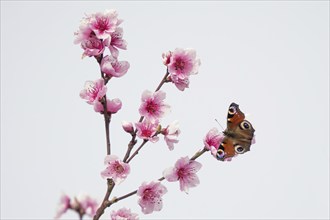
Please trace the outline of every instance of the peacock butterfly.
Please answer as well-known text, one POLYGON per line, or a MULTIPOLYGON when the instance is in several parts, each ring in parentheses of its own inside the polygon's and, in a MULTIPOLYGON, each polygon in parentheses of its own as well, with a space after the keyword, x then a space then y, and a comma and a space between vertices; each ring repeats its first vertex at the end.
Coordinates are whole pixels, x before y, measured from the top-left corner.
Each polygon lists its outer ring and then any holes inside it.
POLYGON ((219 146, 216 156, 217 159, 222 161, 229 160, 233 157, 239 154, 242 154, 250 150, 250 147, 252 143, 255 131, 252 125, 249 121, 245 120, 245 116, 243 112, 239 109, 239 105, 235 103, 231 103, 228 110, 227 121, 227 128, 223 131, 224 137, 219 146))

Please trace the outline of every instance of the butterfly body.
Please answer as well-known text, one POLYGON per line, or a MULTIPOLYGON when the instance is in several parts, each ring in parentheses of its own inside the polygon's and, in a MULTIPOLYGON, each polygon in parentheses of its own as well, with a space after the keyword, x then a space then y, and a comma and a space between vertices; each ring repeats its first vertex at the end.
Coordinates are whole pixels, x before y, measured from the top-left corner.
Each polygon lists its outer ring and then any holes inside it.
POLYGON ((232 103, 229 107, 227 118, 227 128, 223 131, 224 137, 217 151, 217 159, 222 161, 230 159, 238 154, 242 154, 250 150, 250 146, 251 146, 255 131, 252 125, 249 121, 245 120, 245 116, 243 112, 240 111, 239 107, 236 103, 232 103))

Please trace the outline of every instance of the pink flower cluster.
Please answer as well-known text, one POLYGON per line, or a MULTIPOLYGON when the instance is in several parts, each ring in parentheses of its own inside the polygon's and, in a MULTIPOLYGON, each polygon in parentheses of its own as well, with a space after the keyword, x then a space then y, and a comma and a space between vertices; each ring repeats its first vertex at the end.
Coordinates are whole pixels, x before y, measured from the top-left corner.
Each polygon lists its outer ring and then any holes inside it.
POLYGON ((73 198, 75 199, 70 199, 70 196, 63 194, 58 205, 58 208, 54 219, 58 219, 65 213, 70 209, 76 211, 80 215, 87 215, 91 217, 93 217, 95 214, 99 204, 96 200, 87 195, 82 194, 77 197, 73 198))
POLYGON ((81 46, 84 50, 83 56, 99 56, 104 52, 105 48, 109 48, 110 52, 113 57, 117 58, 119 53, 118 48, 126 50, 127 46, 126 41, 122 39, 123 35, 123 29, 119 25, 124 21, 118 18, 118 13, 114 10, 107 10, 103 13, 99 12, 94 14, 88 15, 82 19, 80 26, 78 31, 74 33, 76 37, 74 44, 81 44, 81 46))
MULTIPOLYGON (((152 92, 147 90, 143 92, 141 99, 141 104, 139 110, 140 115, 145 119, 135 124, 137 132, 137 136, 142 139, 147 140, 153 142, 157 142, 159 139, 158 134, 162 134, 170 150, 174 150, 174 144, 178 142, 178 136, 180 132, 178 121, 175 121, 166 127, 162 129, 159 122, 161 118, 165 116, 170 110, 170 106, 164 102, 166 96, 166 92, 161 91, 152 92)), ((122 124, 123 129, 128 133, 133 134, 134 130, 133 123, 124 121, 122 124)))
POLYGON ((110 77, 120 77, 127 73, 130 65, 127 61, 119 61, 117 60, 119 53, 118 49, 122 49, 126 50, 127 46, 126 41, 122 39, 123 35, 123 29, 119 26, 123 21, 117 18, 118 14, 115 10, 107 10, 103 13, 99 12, 94 14, 88 15, 82 19, 79 29, 75 34, 76 38, 74 42, 77 44, 81 43, 81 46, 84 50, 83 57, 87 56, 91 57, 92 56, 99 57, 104 54, 105 48, 109 48, 110 54, 103 57, 100 64, 102 72, 106 75, 110 77))
POLYGON ((159 211, 161 210, 163 205, 162 198, 162 197, 167 191, 166 187, 164 186, 159 182, 151 182, 148 184, 144 182, 137 190, 137 194, 140 198, 138 202, 141 207, 144 214, 149 214, 153 212, 154 211, 159 211))
POLYGON ((190 87, 189 86, 189 79, 190 75, 197 74, 200 64, 200 60, 196 58, 196 51, 192 49, 189 48, 185 49, 180 48, 176 48, 173 52, 171 51, 162 54, 163 60, 164 65, 166 65, 168 69, 169 75, 170 73, 169 80, 174 83, 177 88, 182 91, 186 88, 190 87))

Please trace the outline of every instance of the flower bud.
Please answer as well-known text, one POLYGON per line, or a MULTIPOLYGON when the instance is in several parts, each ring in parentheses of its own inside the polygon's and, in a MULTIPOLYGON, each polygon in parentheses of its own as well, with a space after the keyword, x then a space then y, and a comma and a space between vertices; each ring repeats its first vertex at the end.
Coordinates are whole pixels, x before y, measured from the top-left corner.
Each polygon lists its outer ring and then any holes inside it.
POLYGON ((122 105, 122 103, 120 99, 116 98, 115 99, 109 100, 107 100, 107 110, 111 112, 113 114, 117 112, 121 109, 122 105))
POLYGON ((132 123, 131 122, 123 121, 122 122, 122 126, 125 132, 126 131, 128 133, 133 133, 134 132, 134 128, 132 123))

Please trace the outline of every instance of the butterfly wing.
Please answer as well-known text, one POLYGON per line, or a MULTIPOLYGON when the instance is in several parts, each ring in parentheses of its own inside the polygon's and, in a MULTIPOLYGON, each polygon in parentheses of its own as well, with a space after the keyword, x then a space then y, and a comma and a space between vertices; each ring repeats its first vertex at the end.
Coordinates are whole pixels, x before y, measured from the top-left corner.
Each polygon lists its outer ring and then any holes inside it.
POLYGON ((227 129, 230 130, 234 130, 239 124, 240 123, 245 119, 245 117, 244 113, 240 111, 239 107, 240 106, 235 103, 231 103, 231 105, 229 107, 227 117, 227 129))
POLYGON ((234 139, 227 136, 226 135, 220 144, 219 148, 218 148, 216 157, 218 160, 225 161, 227 158, 231 158, 235 156, 236 154, 234 146, 234 139))

